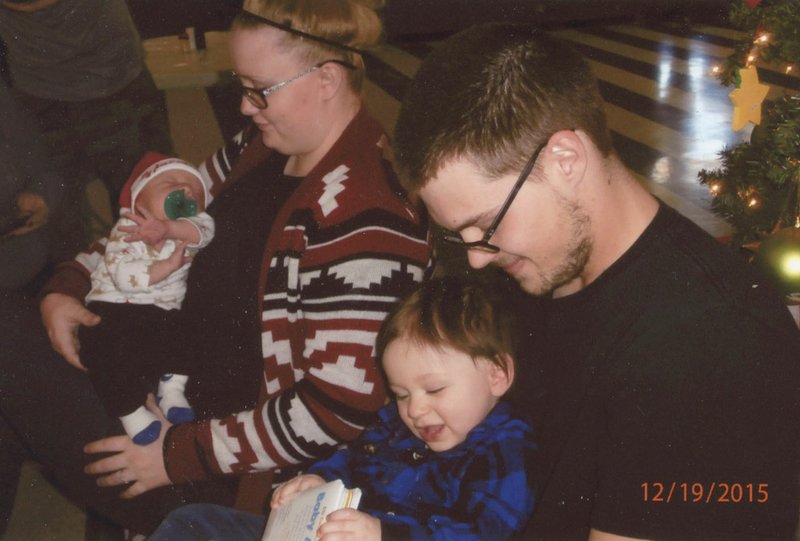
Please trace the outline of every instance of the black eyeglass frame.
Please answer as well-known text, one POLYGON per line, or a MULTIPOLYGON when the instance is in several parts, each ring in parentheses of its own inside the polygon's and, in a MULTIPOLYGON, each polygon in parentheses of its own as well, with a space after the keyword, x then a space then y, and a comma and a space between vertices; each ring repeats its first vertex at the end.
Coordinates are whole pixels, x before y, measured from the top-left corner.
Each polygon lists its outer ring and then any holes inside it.
POLYGON ((467 250, 475 250, 494 254, 499 252, 500 248, 489 241, 498 228, 502 220, 512 204, 519 191, 531 173, 540 154, 547 144, 547 141, 538 146, 527 162, 502 206, 480 240, 469 242, 464 241, 460 234, 446 229, 442 229, 441 234, 442 240, 452 244, 458 245, 467 250))
POLYGON ((272 93, 307 75, 315 71, 328 63, 335 63, 353 71, 357 69, 354 65, 345 61, 336 59, 329 59, 318 63, 298 74, 286 80, 264 88, 257 88, 240 85, 241 93, 244 98, 255 107, 261 110, 267 109, 269 104, 267 99, 272 93))

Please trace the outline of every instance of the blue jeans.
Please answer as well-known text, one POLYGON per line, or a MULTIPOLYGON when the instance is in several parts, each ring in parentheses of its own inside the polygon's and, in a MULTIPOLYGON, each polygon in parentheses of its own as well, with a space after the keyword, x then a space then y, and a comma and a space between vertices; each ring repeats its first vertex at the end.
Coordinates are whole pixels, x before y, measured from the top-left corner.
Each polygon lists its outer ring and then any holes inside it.
POLYGON ((265 516, 245 512, 222 506, 210 504, 191 504, 172 511, 153 534, 149 537, 147 541, 256 541, 260 540, 266 523, 265 516))

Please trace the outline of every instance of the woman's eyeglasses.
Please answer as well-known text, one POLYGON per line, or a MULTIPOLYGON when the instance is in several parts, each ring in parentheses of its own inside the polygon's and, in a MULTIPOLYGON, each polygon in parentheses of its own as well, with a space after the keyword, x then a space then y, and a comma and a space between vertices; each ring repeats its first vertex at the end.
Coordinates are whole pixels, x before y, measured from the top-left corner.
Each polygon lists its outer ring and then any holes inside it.
POLYGON ((317 63, 304 71, 286 80, 265 88, 257 88, 241 86, 242 96, 248 100, 255 107, 262 110, 268 107, 267 97, 276 91, 305 76, 315 71, 327 63, 335 63, 352 70, 358 69, 355 66, 342 60, 331 59, 317 63))
POLYGON ((517 194, 530 174, 541 152, 546 147, 546 141, 537 148, 524 167, 513 187, 495 218, 486 230, 482 238, 477 241, 468 242, 464 241, 459 233, 444 229, 441 232, 441 239, 447 242, 458 245, 467 250, 475 250, 487 253, 498 253, 500 248, 489 241, 499 226, 503 218, 513 202, 517 194))

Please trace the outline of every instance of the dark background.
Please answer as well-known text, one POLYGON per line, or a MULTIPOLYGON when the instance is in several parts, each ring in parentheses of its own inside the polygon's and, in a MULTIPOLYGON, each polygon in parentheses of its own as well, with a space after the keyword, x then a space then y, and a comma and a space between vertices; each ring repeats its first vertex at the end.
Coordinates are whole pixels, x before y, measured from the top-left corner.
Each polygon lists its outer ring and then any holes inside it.
MULTIPOLYGON (((726 0, 386 0, 383 16, 387 37, 391 39, 445 34, 479 22, 492 21, 510 21, 548 26, 574 23, 655 18, 668 19, 691 17, 693 21, 721 22, 726 19, 730 1, 726 0)), ((186 26, 194 26, 204 30, 227 30, 235 13, 241 8, 242 0, 127 0, 143 38, 181 33, 186 26)))

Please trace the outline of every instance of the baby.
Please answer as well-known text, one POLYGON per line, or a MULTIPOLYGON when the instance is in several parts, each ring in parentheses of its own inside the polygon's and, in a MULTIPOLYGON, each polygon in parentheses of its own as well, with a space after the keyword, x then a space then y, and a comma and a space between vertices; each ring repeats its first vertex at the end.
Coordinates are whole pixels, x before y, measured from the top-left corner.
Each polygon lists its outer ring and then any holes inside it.
POLYGON ((192 251, 205 247, 214 236, 214 221, 204 210, 211 200, 206 182, 197 170, 187 162, 150 152, 137 164, 121 195, 121 216, 106 239, 105 254, 91 273, 92 288, 86 299, 88 309, 102 317, 99 325, 80 328, 81 359, 103 404, 111 414, 119 417, 125 430, 136 444, 145 445, 158 439, 161 428, 159 420, 144 404, 153 383, 160 376, 158 391, 159 405, 171 423, 190 422, 194 413, 183 393, 188 376, 171 374, 169 348, 176 339, 176 321, 185 293, 192 251))
MULTIPOLYGON (((528 424, 512 415, 509 404, 502 400, 514 379, 514 338, 512 317, 502 298, 483 286, 453 277, 425 283, 390 315, 376 344, 385 378, 395 400, 379 411, 379 421, 355 442, 311 466, 307 472, 279 486, 272 495, 272 508, 283 506, 301 492, 336 479, 362 490, 361 510, 345 509, 332 512, 318 530, 318 540, 337 536, 368 541, 392 538, 482 540, 503 540, 522 529, 534 507, 533 491, 525 466, 527 456, 536 451, 528 424)), ((150 539, 259 539, 265 523, 265 517, 201 503, 174 511, 150 539)))

